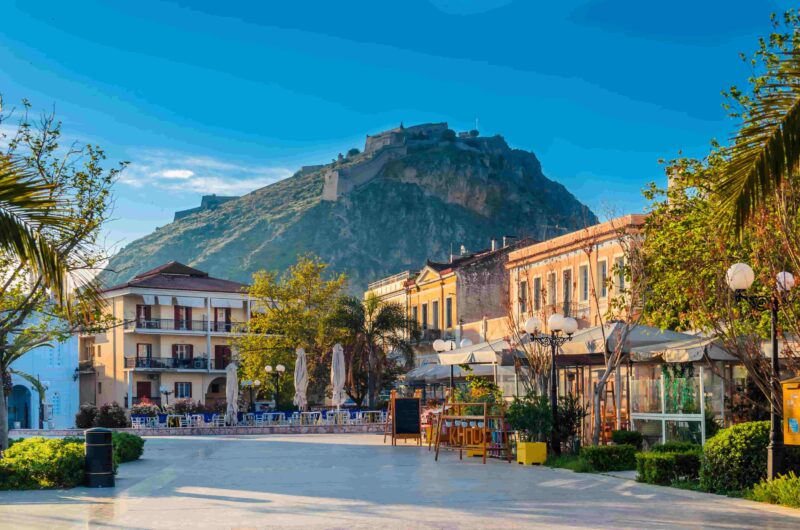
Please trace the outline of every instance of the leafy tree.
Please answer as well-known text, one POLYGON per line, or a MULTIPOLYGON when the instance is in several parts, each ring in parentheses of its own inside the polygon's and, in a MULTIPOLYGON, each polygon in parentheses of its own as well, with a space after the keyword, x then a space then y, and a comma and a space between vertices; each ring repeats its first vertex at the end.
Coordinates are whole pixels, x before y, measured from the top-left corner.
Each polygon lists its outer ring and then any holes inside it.
POLYGON ((299 256, 297 263, 281 275, 266 271, 260 271, 254 274, 249 293, 255 300, 254 311, 245 334, 233 340, 233 345, 237 348, 242 378, 264 381, 261 390, 270 394, 275 390, 272 379, 266 377, 264 369, 266 365, 286 365, 286 379, 281 382, 281 403, 290 403, 293 394, 291 376, 294 365, 296 348, 302 347, 306 350, 309 375, 309 396, 320 402, 330 378, 329 365, 332 346, 341 339, 341 332, 330 324, 330 317, 346 283, 345 275, 332 276, 327 280, 327 265, 314 256, 299 256))
POLYGON ((357 148, 352 148, 348 150, 347 155, 348 158, 353 157, 354 157, 360 154, 360 150, 357 148))
MULTIPOLYGON (((105 153, 98 146, 60 145, 61 125, 52 113, 44 114, 34 123, 28 116, 30 105, 23 101, 24 110, 12 135, 3 137, 9 147, 0 155, 0 273, 0 375, 6 382, 13 363, 34 348, 64 340, 79 329, 98 329, 111 323, 109 317, 101 316, 97 288, 91 279, 108 257, 98 241, 101 228, 111 212, 110 187, 125 164, 109 169, 104 168, 105 153)), ((8 445, 7 396, 4 390, 0 395, 0 450, 8 445)), ((10 115, 2 115, 0 123, 9 119, 10 115)))
POLYGON ((363 302, 358 298, 346 296, 340 298, 330 323, 344 331, 347 346, 345 349, 348 372, 346 390, 349 396, 360 405, 364 398, 364 387, 366 387, 366 395, 370 408, 374 407, 381 389, 389 387, 397 373, 396 365, 398 357, 403 359, 408 367, 414 359, 410 341, 418 338, 419 334, 415 321, 407 317, 404 309, 400 304, 384 302, 372 294, 363 302))

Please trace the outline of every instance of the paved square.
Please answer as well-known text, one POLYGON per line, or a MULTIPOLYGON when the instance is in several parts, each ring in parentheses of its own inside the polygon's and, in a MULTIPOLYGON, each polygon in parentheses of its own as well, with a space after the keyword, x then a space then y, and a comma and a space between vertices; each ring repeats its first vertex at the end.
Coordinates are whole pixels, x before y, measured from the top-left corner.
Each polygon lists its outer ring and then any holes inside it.
POLYGON ((427 449, 414 446, 385 447, 379 435, 276 435, 243 437, 180 437, 148 439, 143 460, 121 466, 115 490, 90 490, 81 488, 65 491, 0 492, 0 529, 45 528, 242 528, 545 528, 554 529, 577 528, 800 528, 800 511, 686 491, 639 484, 630 480, 491 461, 484 467, 478 459, 460 462, 456 453, 444 453, 437 464, 427 449))

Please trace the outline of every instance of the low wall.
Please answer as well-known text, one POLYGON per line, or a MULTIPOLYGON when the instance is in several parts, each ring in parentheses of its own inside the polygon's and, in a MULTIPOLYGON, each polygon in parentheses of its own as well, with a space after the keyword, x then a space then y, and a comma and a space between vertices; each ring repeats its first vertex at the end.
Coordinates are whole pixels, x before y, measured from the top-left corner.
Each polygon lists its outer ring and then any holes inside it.
MULTIPOLYGON (((253 435, 276 434, 326 434, 349 433, 383 433, 386 425, 382 423, 374 423, 363 425, 287 425, 265 426, 203 427, 163 428, 121 428, 112 430, 126 432, 143 436, 197 436, 220 435, 253 435)), ((66 436, 83 436, 84 429, 52 429, 48 430, 28 429, 12 429, 9 433, 9 438, 37 436, 61 437, 66 436)))

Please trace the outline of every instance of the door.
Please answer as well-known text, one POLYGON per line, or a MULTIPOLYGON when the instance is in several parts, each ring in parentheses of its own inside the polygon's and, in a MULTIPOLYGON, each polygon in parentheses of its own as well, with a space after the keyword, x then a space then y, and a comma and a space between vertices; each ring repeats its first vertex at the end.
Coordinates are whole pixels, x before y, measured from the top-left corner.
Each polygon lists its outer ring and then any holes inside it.
POLYGON ((174 329, 179 330, 192 330, 192 308, 184 306, 174 306, 174 329))
POLYGON ((139 402, 144 398, 150 399, 152 397, 151 393, 152 389, 152 383, 149 381, 137 381, 136 386, 136 395, 139 402))
POLYGON ((215 308, 214 316, 215 318, 215 323, 214 330, 217 331, 231 332, 231 308, 215 308))
POLYGON ((221 345, 217 345, 215 348, 215 369, 223 369, 227 367, 231 360, 231 349, 229 346, 221 345))
POLYGON ((148 328, 153 327, 151 306, 147 305, 140 305, 142 304, 136 306, 137 323, 137 327, 142 328, 148 328))

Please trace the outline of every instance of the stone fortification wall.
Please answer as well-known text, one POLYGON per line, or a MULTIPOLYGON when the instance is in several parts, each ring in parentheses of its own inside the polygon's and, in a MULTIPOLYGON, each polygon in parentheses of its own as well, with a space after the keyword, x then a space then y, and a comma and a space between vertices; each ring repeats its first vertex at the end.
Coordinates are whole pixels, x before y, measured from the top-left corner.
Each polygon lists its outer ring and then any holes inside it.
POLYGON ((336 201, 340 197, 365 184, 375 178, 387 163, 392 160, 407 155, 407 150, 405 146, 385 148, 373 157, 345 168, 327 170, 324 174, 324 182, 322 200, 329 201, 336 201))

